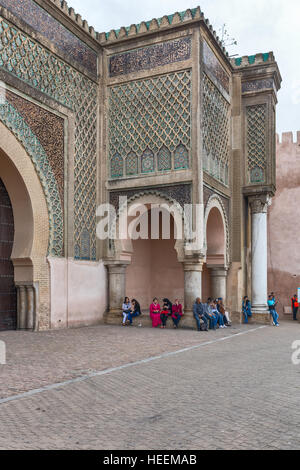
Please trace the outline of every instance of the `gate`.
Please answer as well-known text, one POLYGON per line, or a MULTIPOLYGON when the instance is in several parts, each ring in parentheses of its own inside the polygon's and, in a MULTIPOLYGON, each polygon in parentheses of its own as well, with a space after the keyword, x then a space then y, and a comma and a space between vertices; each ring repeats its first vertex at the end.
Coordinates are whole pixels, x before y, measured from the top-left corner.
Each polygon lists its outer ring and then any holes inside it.
POLYGON ((14 239, 14 223, 12 206, 9 196, 1 179, 0 180, 0 330, 9 330, 16 329, 17 325, 17 294, 14 282, 14 269, 11 257, 14 239))

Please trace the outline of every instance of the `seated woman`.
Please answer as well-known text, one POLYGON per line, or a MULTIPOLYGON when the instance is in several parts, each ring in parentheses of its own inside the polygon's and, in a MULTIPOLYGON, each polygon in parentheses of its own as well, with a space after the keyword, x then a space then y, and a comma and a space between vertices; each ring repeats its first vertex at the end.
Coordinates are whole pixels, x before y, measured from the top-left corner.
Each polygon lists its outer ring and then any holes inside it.
POLYGON ((131 312, 132 307, 130 301, 131 300, 127 297, 125 297, 124 302, 122 306, 123 316, 123 320, 122 325, 125 326, 126 326, 126 322, 128 318, 128 316, 131 312))
POLYGON ((141 315, 141 310, 139 302, 138 303, 136 299, 132 299, 131 305, 132 303, 132 309, 130 313, 128 315, 128 319, 130 323, 131 326, 133 322, 133 318, 137 317, 141 315))
POLYGON ((169 313, 169 310, 167 304, 164 304, 160 315, 161 321, 162 323, 161 328, 164 329, 166 328, 166 326, 170 311, 169 313))
POLYGON ((172 307, 172 319, 174 324, 174 328, 178 328, 180 321, 183 315, 182 305, 180 304, 178 299, 176 299, 175 302, 172 307))
POLYGON ((224 320, 223 316, 218 309, 218 306, 217 301, 216 301, 211 304, 212 308, 212 312, 217 318, 217 323, 221 329, 226 328, 225 323, 224 325, 224 320))
POLYGON ((155 298, 154 297, 153 302, 150 306, 150 317, 152 320, 152 327, 155 328, 156 328, 161 325, 161 319, 160 317, 161 309, 157 298, 155 298))
POLYGON ((224 304, 222 299, 219 299, 218 302, 218 309, 219 313, 223 316, 223 319, 224 325, 228 327, 231 326, 230 317, 229 319, 229 314, 230 313, 226 312, 224 304))

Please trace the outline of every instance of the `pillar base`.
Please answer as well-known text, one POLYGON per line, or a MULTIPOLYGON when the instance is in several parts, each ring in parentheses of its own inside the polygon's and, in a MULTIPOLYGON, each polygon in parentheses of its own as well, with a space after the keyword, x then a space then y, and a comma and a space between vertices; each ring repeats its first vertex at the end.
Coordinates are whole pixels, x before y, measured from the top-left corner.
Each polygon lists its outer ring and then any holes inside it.
POLYGON ((251 323, 256 324, 268 325, 272 324, 272 318, 269 312, 270 311, 260 311, 260 312, 252 310, 252 314, 251 323))

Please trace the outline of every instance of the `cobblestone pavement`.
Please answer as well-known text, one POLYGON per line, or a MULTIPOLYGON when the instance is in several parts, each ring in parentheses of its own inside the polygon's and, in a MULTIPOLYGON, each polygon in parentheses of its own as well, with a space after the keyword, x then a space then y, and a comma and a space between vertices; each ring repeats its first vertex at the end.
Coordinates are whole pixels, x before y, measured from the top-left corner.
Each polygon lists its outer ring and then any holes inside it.
POLYGON ((92 371, 115 367, 161 354, 166 355, 152 361, 139 363, 56 388, 0 404, 0 449, 242 449, 300 449, 300 411, 299 407, 300 367, 291 364, 292 342, 300 338, 299 324, 282 323, 281 328, 246 326, 206 333, 181 331, 110 327, 105 326, 75 330, 38 333, 9 332, 0 334, 0 340, 6 340, 8 352, 8 364, 0 367, 1 378, 0 393, 3 397, 88 374, 92 371), (175 355, 167 353, 191 347, 175 355))

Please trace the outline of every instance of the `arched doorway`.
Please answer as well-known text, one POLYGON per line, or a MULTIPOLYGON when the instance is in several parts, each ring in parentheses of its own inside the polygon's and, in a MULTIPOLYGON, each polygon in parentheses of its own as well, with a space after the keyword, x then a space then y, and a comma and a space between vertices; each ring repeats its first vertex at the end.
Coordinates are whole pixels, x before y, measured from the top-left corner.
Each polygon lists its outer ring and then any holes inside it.
POLYGON ((11 202, 5 186, 1 178, 0 179, 0 331, 17 329, 17 293, 14 280, 14 267, 11 258, 14 240, 14 220, 11 202))
POLYGON ((206 258, 206 262, 203 269, 202 286, 204 299, 209 297, 216 298, 222 297, 225 303, 227 293, 227 285, 226 285, 228 266, 228 255, 227 251, 228 239, 227 241, 228 234, 226 217, 225 212, 218 196, 212 196, 207 205, 205 217, 205 236, 206 258))
POLYGON ((161 302, 164 297, 169 298, 173 303, 177 297, 183 304, 184 298, 184 276, 183 265, 178 260, 178 255, 175 247, 176 243, 175 235, 176 236, 174 219, 172 215, 167 213, 166 209, 152 209, 148 206, 148 212, 141 217, 142 220, 147 217, 148 233, 148 238, 144 239, 132 240, 132 249, 131 262, 127 269, 126 276, 126 294, 131 298, 135 298, 140 302, 142 309, 146 310, 155 296, 161 302), (154 219, 159 222, 159 227, 156 238, 151 237, 154 219), (169 226, 168 233, 163 234, 163 216, 169 226))
POLYGON ((0 121, 0 177, 10 201, 14 224, 14 231, 11 256, 11 260, 13 264, 14 283, 17 289, 17 320, 16 328, 21 329, 40 329, 49 328, 50 324, 49 267, 47 261, 47 257, 49 241, 49 217, 46 198, 42 185, 31 158, 24 148, 9 129, 0 121))

